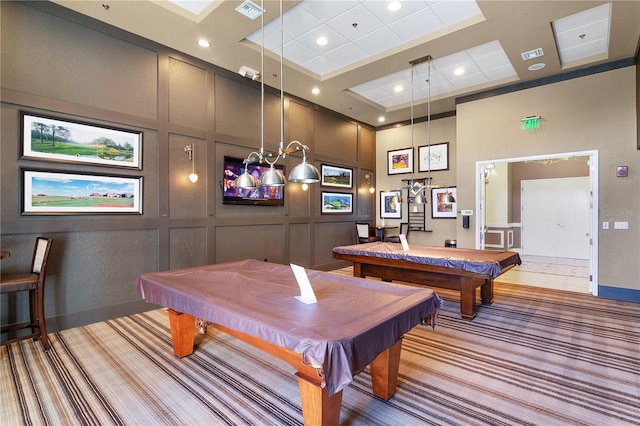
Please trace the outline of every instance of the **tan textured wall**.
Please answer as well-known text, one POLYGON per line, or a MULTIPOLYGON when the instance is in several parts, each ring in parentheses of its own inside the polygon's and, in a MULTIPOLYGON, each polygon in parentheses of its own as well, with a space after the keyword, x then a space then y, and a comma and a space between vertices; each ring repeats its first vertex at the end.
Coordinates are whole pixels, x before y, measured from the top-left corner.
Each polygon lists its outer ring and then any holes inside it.
MULTIPOLYGON (((222 164, 225 155, 243 158, 260 147, 261 115, 260 84, 126 32, 110 28, 50 2, 1 2, 1 109, 0 210, 2 247, 14 253, 2 262, 3 271, 28 269, 34 234, 53 236, 54 242, 47 280, 45 308, 51 331, 131 313, 125 309, 148 309, 132 284, 140 273, 251 258, 327 269, 341 265, 332 258, 332 247, 355 242, 354 222, 374 219, 375 208, 364 188, 363 171, 370 171, 375 162, 374 130, 302 100, 285 98, 285 141, 299 140, 310 147, 309 161, 316 165, 333 164, 353 169, 353 187, 340 190, 353 194, 354 214, 320 214, 321 185, 312 185, 305 193, 299 184, 286 184, 284 207, 224 205, 221 192, 222 164), (20 110, 71 120, 142 131, 142 170, 25 159, 20 155, 20 110), (143 181, 143 211, 141 215, 88 215, 22 216, 20 207, 21 169, 31 169, 141 177, 143 181), (187 144, 195 147, 195 170, 201 178, 194 184, 187 179, 192 167, 184 149, 187 144)), ((267 87, 265 99, 265 150, 277 150, 280 139, 280 91, 267 87)), ((26 303, 25 297, 15 301, 3 296, 0 303, 3 324, 26 303)), ((284 163, 287 172, 302 159, 299 153, 288 156, 284 163)))
MULTIPOLYGON (((599 230, 599 272, 598 281, 600 285, 639 290, 640 286, 640 241, 638 237, 640 222, 640 153, 637 149, 635 95, 636 70, 634 66, 458 105, 457 110, 457 171, 458 193, 463 203, 459 208, 474 208, 475 196, 475 162, 480 161, 578 151, 595 150, 599 151, 599 204, 597 208, 600 221, 629 221, 629 230, 599 230), (520 118, 539 114, 542 118, 542 128, 534 132, 521 131, 520 118), (619 179, 614 175, 617 165, 629 165, 629 177, 619 179)), ((472 248, 475 243, 475 234, 458 231, 459 245, 472 248)), ((475 227, 476 216, 472 218, 471 228, 475 227)))

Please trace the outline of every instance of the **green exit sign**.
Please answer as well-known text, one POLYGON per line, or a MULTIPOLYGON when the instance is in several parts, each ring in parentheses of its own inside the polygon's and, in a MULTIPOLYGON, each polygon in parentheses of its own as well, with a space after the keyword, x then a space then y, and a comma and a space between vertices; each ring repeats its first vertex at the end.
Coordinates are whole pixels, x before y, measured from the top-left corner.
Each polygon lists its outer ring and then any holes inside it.
POLYGON ((523 130, 529 130, 538 129, 540 126, 540 116, 530 116, 532 117, 528 117, 521 119, 521 120, 523 124, 523 130))

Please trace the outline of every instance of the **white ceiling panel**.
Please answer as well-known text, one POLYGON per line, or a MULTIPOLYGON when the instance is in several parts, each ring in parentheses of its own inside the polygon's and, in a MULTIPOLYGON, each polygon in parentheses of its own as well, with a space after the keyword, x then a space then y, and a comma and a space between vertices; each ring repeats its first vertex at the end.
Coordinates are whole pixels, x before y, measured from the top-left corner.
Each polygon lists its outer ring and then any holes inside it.
MULTIPOLYGON (((411 71, 409 62, 433 54, 431 81, 432 110, 436 113, 456 110, 455 98, 521 81, 530 81, 552 77, 570 70, 619 61, 633 61, 640 36, 640 0, 552 0, 536 1, 514 0, 398 0, 402 7, 395 11, 388 10, 389 0, 283 0, 284 16, 284 85, 288 93, 376 127, 382 110, 388 123, 399 122, 408 118, 410 91, 406 89, 400 93, 380 89, 379 84, 411 86, 411 71), (521 53, 537 48, 543 49, 545 55, 530 61, 521 60, 521 53), (324 35, 328 42, 323 48, 315 43, 318 35, 324 35), (460 66, 465 66, 465 74, 458 76, 451 74, 460 66), (391 81, 376 80, 386 73, 391 81), (311 95, 311 88, 319 88, 319 93, 311 95)), ((50 0, 46 2, 33 2, 35 8, 67 9, 145 38, 233 72, 245 65, 256 70, 262 67, 258 53, 263 45, 260 28, 262 20, 259 15, 255 19, 237 11, 243 0, 215 1, 203 9, 206 0, 184 0, 182 6, 190 6, 191 12, 166 0, 102 0, 98 1, 50 0), (208 49, 196 43, 201 39, 211 42, 208 49)), ((255 0, 248 7, 259 9, 264 4, 265 39, 264 46, 268 57, 261 72, 267 77, 279 73, 279 65, 271 53, 279 56, 281 49, 280 4, 279 0, 255 0)), ((415 66, 414 100, 420 114, 424 114, 427 94, 427 67, 425 63, 415 66)), ((269 79, 264 83, 278 87, 278 79, 269 79)))
POLYGON ((389 28, 403 40, 407 42, 442 29, 444 25, 431 9, 425 8, 398 21, 389 24, 389 28))
MULTIPOLYGON (((330 60, 324 56, 315 56, 315 57, 301 64, 304 67, 314 72, 319 75, 323 75, 334 71, 340 68, 338 64, 330 60)), ((286 49, 285 52, 286 55, 286 49)))
POLYGON ((340 66, 340 67, 344 67, 351 63, 355 60, 356 61, 363 60, 368 57, 367 53, 352 43, 347 43, 335 49, 331 50, 324 55, 326 58, 334 62, 340 66))
POLYGON ((422 10, 428 10, 428 2, 417 0, 410 1, 405 1, 401 3, 401 8, 396 11, 389 11, 388 9, 389 1, 366 1, 362 3, 365 7, 371 11, 383 24, 388 25, 422 10))
MULTIPOLYGON (((435 96, 462 89, 483 85, 493 80, 499 80, 511 77, 518 78, 515 70, 508 60, 506 55, 499 42, 493 41, 431 61, 431 95, 435 96), (454 71, 462 66, 465 71, 463 75, 456 76, 454 71)), ((411 91, 411 68, 409 65, 405 70, 382 77, 362 85, 351 87, 349 90, 374 102, 378 101, 367 96, 371 91, 372 84, 383 89, 390 97, 384 99, 384 103, 378 103, 388 109, 400 106, 406 103, 406 96, 402 94, 395 94, 388 89, 399 84, 409 88, 404 91, 411 91)), ((423 62, 413 67, 414 102, 424 102, 427 95, 428 63, 423 62)))
POLYGON ((341 35, 328 25, 322 24, 301 35, 295 39, 296 41, 306 46, 311 50, 313 50, 316 54, 321 55, 348 43, 348 39, 341 35), (321 37, 327 38, 328 43, 325 45, 318 45, 317 40, 321 37))
POLYGON ((569 63, 581 60, 596 55, 605 53, 607 50, 608 40, 598 40, 591 43, 585 43, 571 48, 563 49, 561 52, 561 56, 563 63, 569 63))
POLYGON ((561 61, 563 65, 608 53, 609 45, 611 18, 611 3, 600 5, 553 21, 552 25, 561 61))
POLYGON ((475 1, 460 0, 458 1, 441 1, 437 2, 431 6, 435 13, 443 23, 446 26, 452 25, 475 16, 481 14, 479 7, 475 1))
POLYGON ((284 49, 285 55, 293 61, 297 63, 303 63, 311 60, 318 57, 317 53, 306 47, 306 45, 301 43, 296 40, 292 40, 284 45, 284 49))
POLYGON ((306 10, 321 21, 325 22, 360 4, 360 1, 342 0, 338 1, 303 1, 297 6, 306 10))
POLYGON ((384 25, 377 17, 361 4, 359 4, 328 21, 327 24, 349 40, 354 40, 381 29, 384 25))
POLYGON ((367 34, 353 41, 353 43, 371 55, 374 55, 399 45, 403 41, 387 27, 383 27, 378 30, 367 34))
MULTIPOLYGON (((450 25, 457 24, 475 16, 483 16, 475 1, 466 0, 454 1, 426 1, 418 0, 401 2, 402 6, 398 11, 391 11, 387 8, 388 2, 379 0, 341 1, 331 1, 303 0, 283 14, 285 40, 294 39, 319 55, 328 55, 325 61, 314 58, 302 62, 287 53, 285 47, 285 58, 321 76, 350 66, 363 59, 362 52, 369 56, 377 55, 401 47, 404 43, 423 38, 450 25), (329 40, 325 47, 317 46, 316 39, 321 33, 329 40), (351 46, 358 47, 352 54, 348 54, 351 46), (331 28, 334 32, 328 31, 327 26, 331 28), (350 62, 344 59, 351 57, 350 62)), ((265 33, 265 48, 276 51, 279 44, 280 19, 273 19, 265 25, 274 30, 265 33), (277 34, 278 40, 272 40, 277 34)), ((261 44, 260 31, 256 31, 246 38, 257 44, 261 44)))

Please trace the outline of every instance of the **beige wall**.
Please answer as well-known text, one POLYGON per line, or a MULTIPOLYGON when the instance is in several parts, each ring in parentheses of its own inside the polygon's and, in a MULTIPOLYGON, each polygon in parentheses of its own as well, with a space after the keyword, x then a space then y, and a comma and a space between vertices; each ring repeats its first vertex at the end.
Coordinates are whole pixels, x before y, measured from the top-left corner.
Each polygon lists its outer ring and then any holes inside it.
MULTIPOLYGON (((596 209, 600 221, 628 221, 630 230, 600 229, 598 233, 599 247, 599 285, 640 290, 640 240, 637 235, 640 222, 640 152, 637 148, 635 98, 636 70, 634 66, 457 105, 457 173, 459 208, 473 209, 475 205, 475 162, 480 161, 567 152, 597 150, 599 154, 599 204, 596 209), (533 132, 521 131, 520 118, 539 114, 542 118, 541 130, 533 132), (619 179, 614 174, 617 165, 629 165, 629 177, 619 179)), ((459 246, 475 247, 475 233, 462 231, 459 226, 457 234, 459 246)), ((470 227, 475 228, 475 215, 470 227)))
MULTIPOLYGON (((376 169, 376 197, 377 203, 376 210, 377 224, 381 221, 380 215, 379 194, 381 190, 393 190, 403 184, 402 179, 412 179, 412 174, 401 174, 389 175, 387 165, 388 151, 412 147, 411 126, 404 126, 385 130, 378 131, 376 135, 377 164, 376 169)), ((449 142, 449 170, 432 171, 431 176, 434 184, 441 183, 452 186, 456 186, 456 156, 457 148, 455 128, 456 117, 451 117, 431 121, 431 144, 449 142)), ((409 242, 413 244, 443 246, 446 239, 456 238, 456 219, 432 219, 430 209, 431 205, 430 200, 426 210, 426 228, 429 232, 417 231, 412 231, 409 236, 409 242)), ((428 177, 428 173, 419 173, 417 158, 418 147, 428 145, 428 126, 426 122, 414 124, 413 141, 415 162, 414 167, 415 172, 413 176, 415 179, 428 177)), ((399 225, 399 223, 408 221, 406 196, 408 192, 405 188, 402 193, 405 200, 402 209, 402 219, 395 220, 385 219, 385 225, 399 225)), ((429 199, 430 194, 426 194, 429 199)))
MULTIPOLYGON (((434 180, 457 186, 458 196, 457 208, 474 210, 469 229, 463 229, 460 214, 456 220, 432 219, 427 212, 427 226, 432 232, 413 232, 409 240, 415 244, 442 245, 445 239, 457 238, 459 247, 476 247, 476 162, 571 152, 598 151, 599 203, 596 209, 600 229, 603 221, 610 221, 610 230, 598 230, 599 256, 597 281, 599 285, 621 289, 640 290, 640 242, 639 236, 640 218, 640 152, 637 148, 636 77, 636 67, 628 67, 457 105, 456 117, 432 121, 432 143, 450 141, 450 170, 432 173, 434 180), (539 114, 542 118, 541 129, 534 131, 522 131, 521 118, 539 114), (617 165, 629 165, 629 176, 621 179, 614 176, 617 165), (613 221, 627 221, 630 230, 613 230, 613 221)), ((394 189, 412 175, 387 175, 387 151, 411 147, 411 132, 408 126, 377 131, 377 190, 394 189)), ((418 123, 414 130, 414 147, 425 145, 427 124, 418 123)), ((416 173, 415 178, 426 177, 425 173, 416 173)), ((402 220, 406 222, 406 205, 402 220)), ((380 223, 379 205, 376 214, 380 223)), ((393 224, 402 222, 386 220, 393 224)))

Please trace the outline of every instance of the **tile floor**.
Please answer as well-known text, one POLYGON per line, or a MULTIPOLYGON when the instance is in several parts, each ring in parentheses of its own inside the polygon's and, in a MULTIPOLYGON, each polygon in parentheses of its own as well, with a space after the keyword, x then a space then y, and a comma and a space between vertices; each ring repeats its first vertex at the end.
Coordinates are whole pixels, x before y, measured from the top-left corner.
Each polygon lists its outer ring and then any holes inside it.
POLYGON ((539 256, 521 255, 522 264, 511 269, 499 277, 494 280, 496 281, 562 290, 586 293, 590 293, 589 272, 589 260, 580 259, 556 258, 539 256))

